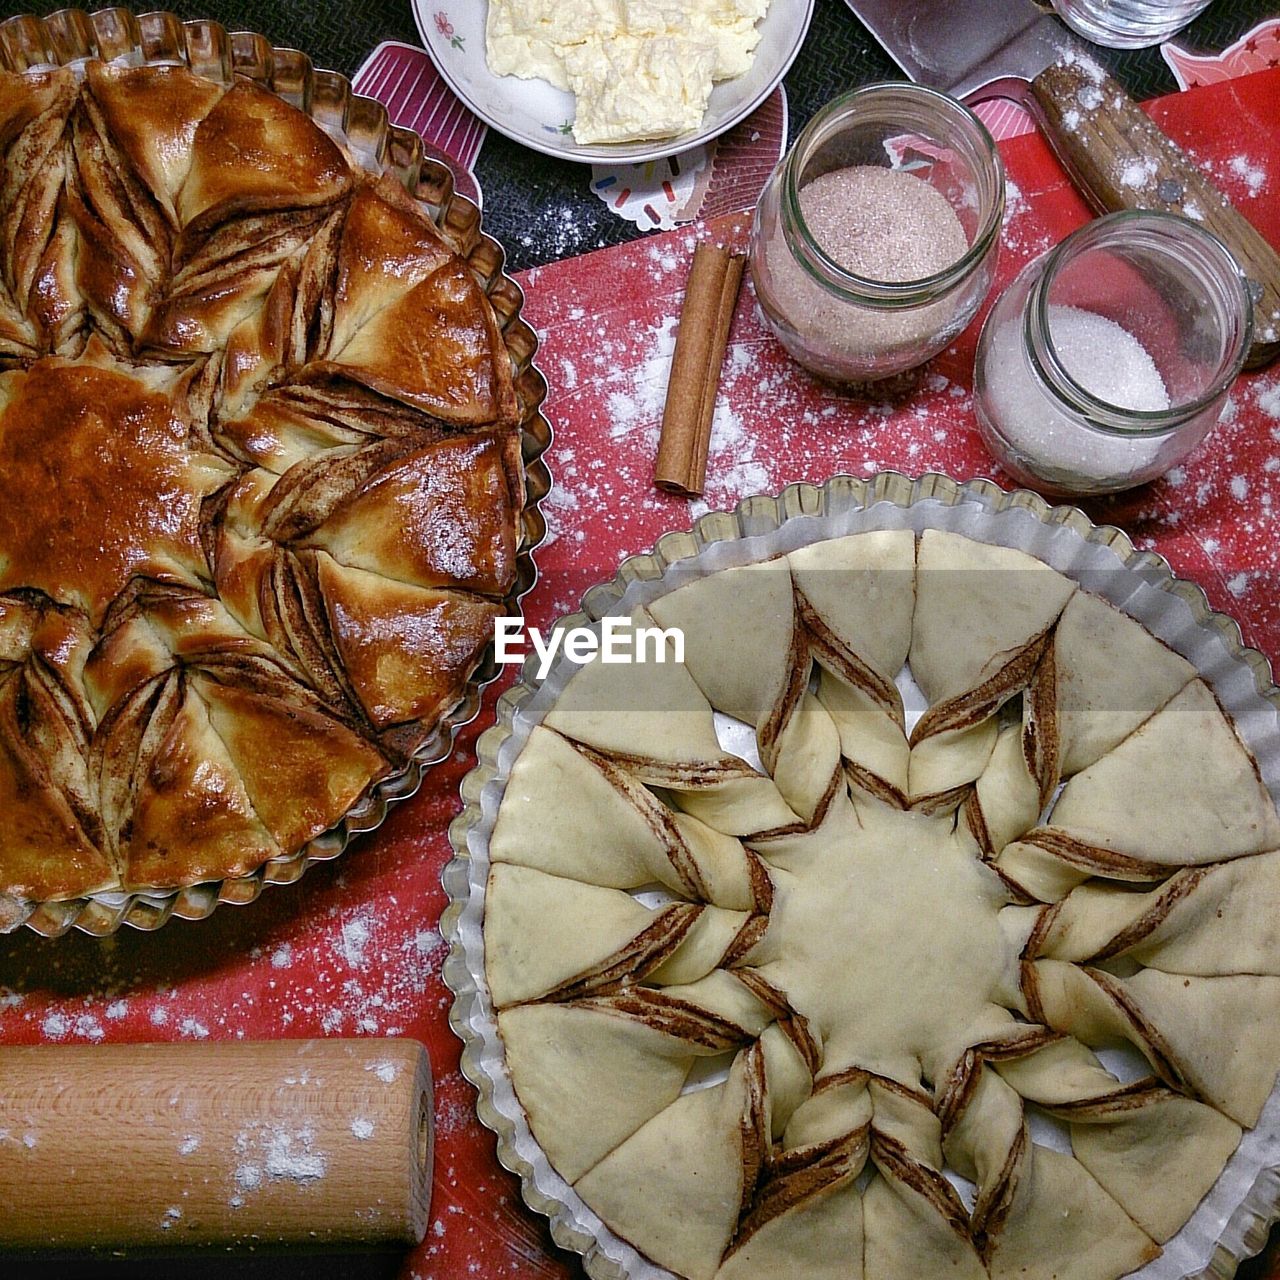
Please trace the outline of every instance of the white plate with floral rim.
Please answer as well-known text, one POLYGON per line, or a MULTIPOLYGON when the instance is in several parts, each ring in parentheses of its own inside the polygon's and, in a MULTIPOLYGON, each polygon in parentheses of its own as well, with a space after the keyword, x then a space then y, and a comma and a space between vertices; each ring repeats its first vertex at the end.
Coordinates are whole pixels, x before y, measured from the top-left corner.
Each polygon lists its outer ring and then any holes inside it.
POLYGON ((426 48, 447 84, 476 115, 502 134, 539 152, 581 162, 619 161, 644 164, 704 144, 732 127, 759 106, 780 82, 800 50, 812 16, 814 0, 773 0, 759 27, 762 37, 748 72, 714 87, 700 127, 677 137, 631 143, 580 145, 573 139, 574 96, 544 81, 494 75, 488 68, 485 53, 486 3, 469 0, 411 0, 415 21, 426 48))

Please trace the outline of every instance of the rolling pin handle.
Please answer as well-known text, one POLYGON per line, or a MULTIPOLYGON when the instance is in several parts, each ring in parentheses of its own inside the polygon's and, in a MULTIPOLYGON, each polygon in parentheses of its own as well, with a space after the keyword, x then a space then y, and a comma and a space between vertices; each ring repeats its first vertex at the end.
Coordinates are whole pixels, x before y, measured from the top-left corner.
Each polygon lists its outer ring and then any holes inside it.
POLYGON ((1166 136, 1115 80, 1085 56, 1076 55, 1069 61, 1052 65, 1031 81, 1029 101, 1058 157, 1084 195, 1102 212, 1136 209, 1167 212, 1192 218, 1219 237, 1232 253, 1248 281, 1254 305, 1253 339, 1245 366, 1258 368, 1280 355, 1280 255, 1170 138, 1166 136))

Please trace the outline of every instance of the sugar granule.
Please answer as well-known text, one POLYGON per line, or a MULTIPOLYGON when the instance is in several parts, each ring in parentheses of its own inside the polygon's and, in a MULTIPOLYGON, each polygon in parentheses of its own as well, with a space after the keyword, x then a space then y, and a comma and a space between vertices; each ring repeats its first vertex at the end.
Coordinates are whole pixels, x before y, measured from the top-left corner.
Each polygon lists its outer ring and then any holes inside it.
POLYGON ((1160 373, 1149 353, 1134 336, 1115 322, 1100 314, 1063 306, 1050 307, 1050 330, 1054 344, 1068 373, 1097 398, 1124 409, 1151 412, 1169 407, 1169 397, 1160 373))
POLYGON ((1133 189, 1140 189, 1149 185, 1158 171, 1158 164, 1152 158, 1142 158, 1127 162, 1122 169, 1120 177, 1121 185, 1133 189))
POLYGON ((900 282, 922 279, 948 267, 968 250, 968 239, 950 202, 935 187, 907 172, 871 166, 853 166, 821 175, 800 189, 799 204, 807 225, 816 243, 846 271, 877 281, 900 282))
POLYGON ((53 1039, 59 1039, 65 1037, 71 1029, 70 1021, 64 1014, 54 1011, 46 1015, 41 1024, 41 1030, 46 1037, 53 1039))
MULTIPOLYGON (((1161 438, 1106 436, 1081 424, 1054 403, 1027 368, 1021 320, 1006 320, 995 333, 984 357, 990 416, 999 434, 1022 456, 1034 461, 1041 474, 1065 483, 1101 482, 1138 473, 1159 455, 1161 438)), ((1104 402, 1124 409, 1150 412, 1167 408, 1170 400, 1162 377, 1150 354, 1131 333, 1107 317, 1072 307, 1052 306, 1049 310, 1049 326, 1056 351, 1068 373, 1086 390, 1104 402)))
POLYGON ((327 1159, 323 1154, 311 1151, 311 1131, 304 1131, 296 1137, 284 1132, 278 1132, 274 1134, 268 1147, 264 1168, 268 1176, 274 1178, 285 1178, 305 1182, 323 1177, 327 1170, 327 1159), (300 1143, 302 1150, 298 1151, 293 1150, 295 1140, 300 1143))
POLYGON ((442 943, 442 938, 438 930, 432 929, 419 930, 414 936, 413 944, 417 952, 421 955, 427 955, 442 943))
POLYGON ((1235 176, 1243 181, 1251 197, 1256 197, 1265 185, 1267 176, 1266 171, 1242 155, 1236 155, 1229 160, 1228 167, 1235 176))
POLYGON ((100 1041, 105 1038, 105 1033, 97 1018, 89 1014, 78 1014, 74 1020, 72 1027, 74 1034, 94 1042, 100 1041))
MULTIPOLYGON (((845 272, 867 280, 900 284, 933 277, 961 259, 969 250, 969 239, 950 201, 929 183, 907 171, 860 165, 829 171, 810 182, 799 191, 800 210, 813 243, 845 272)), ((793 254, 780 227, 767 244, 761 294, 763 304, 780 314, 828 377, 861 379, 878 361, 894 361, 932 344, 949 332, 961 312, 962 296, 947 296, 937 301, 893 310, 861 304, 819 284, 793 254)))
POLYGON ((365 950, 370 940, 372 917, 368 911, 363 911, 343 921, 340 927, 340 935, 337 949, 340 955, 350 968, 355 969, 363 968, 365 961, 365 950))
POLYGON ((314 1149, 314 1131, 307 1126, 293 1132, 281 1126, 254 1124, 236 1135, 235 1146, 237 1153, 249 1156, 237 1165, 233 1175, 236 1187, 240 1192, 252 1191, 260 1186, 264 1178, 285 1179, 304 1184, 323 1178, 327 1171, 328 1161, 326 1155, 314 1149))
POLYGON ((1257 404, 1264 414, 1275 420, 1280 420, 1280 380, 1269 386, 1261 387, 1257 390, 1256 399, 1257 404))

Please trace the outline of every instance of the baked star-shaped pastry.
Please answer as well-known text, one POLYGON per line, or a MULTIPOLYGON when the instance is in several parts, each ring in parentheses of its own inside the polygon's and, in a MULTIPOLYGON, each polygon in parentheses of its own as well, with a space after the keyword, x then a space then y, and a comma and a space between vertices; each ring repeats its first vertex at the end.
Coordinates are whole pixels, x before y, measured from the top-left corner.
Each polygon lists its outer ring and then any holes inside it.
POLYGON ((129 66, 92 61, 73 71, 0 72, 0 474, 14 499, 0 506, 0 803, 0 899, 39 902, 111 890, 165 890, 255 872, 266 860, 293 858, 427 741, 459 701, 515 591, 524 491, 518 404, 510 357, 484 281, 395 178, 369 175, 309 116, 248 77, 221 84, 181 66, 129 66))

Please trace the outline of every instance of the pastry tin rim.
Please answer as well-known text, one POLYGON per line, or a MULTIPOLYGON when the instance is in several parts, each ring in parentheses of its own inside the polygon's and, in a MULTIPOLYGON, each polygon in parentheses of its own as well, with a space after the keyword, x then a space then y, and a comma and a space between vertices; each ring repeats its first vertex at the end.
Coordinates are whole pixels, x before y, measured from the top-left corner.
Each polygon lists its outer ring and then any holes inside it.
MULTIPOLYGON (((908 512, 921 504, 964 509, 940 526, 966 533, 974 525, 997 534, 991 540, 1017 547, 1045 561, 1048 542, 1062 527, 1076 534, 1083 547, 1108 551, 1133 578, 1135 594, 1148 587, 1173 598, 1162 629, 1188 631, 1221 654, 1212 673, 1195 663, 1221 700, 1254 702, 1269 723, 1241 724, 1243 716, 1231 715, 1247 742, 1269 731, 1273 799, 1280 782, 1280 697, 1268 658, 1244 643, 1237 621, 1212 609, 1201 586, 1175 575, 1163 555, 1137 549, 1127 533, 1115 526, 1095 524, 1079 507, 1051 504, 1031 490, 1006 490, 984 477, 961 482, 935 471, 916 478, 888 469, 866 478, 839 473, 822 485, 796 482, 776 496, 761 494, 743 499, 734 510, 707 513, 690 530, 669 532, 658 539, 652 551, 624 558, 614 579, 588 589, 577 612, 556 622, 563 627, 590 626, 609 613, 628 611, 639 593, 678 562, 685 569, 722 554, 726 543, 755 543, 727 563, 744 563, 817 540, 801 537, 789 545, 781 530, 793 520, 856 518, 882 504, 908 512)), ((485 979, 482 926, 488 839, 507 775, 533 724, 541 721, 558 691, 532 702, 544 685, 531 658, 498 702, 496 721, 477 741, 477 763, 460 784, 463 810, 448 828, 454 855, 440 876, 449 900, 439 928, 449 947, 442 978, 453 993, 449 1024, 462 1042, 461 1071, 477 1090, 477 1116, 496 1135, 498 1162, 518 1176, 524 1203, 548 1219, 557 1245, 582 1256, 585 1270, 595 1280, 672 1280, 673 1275, 609 1229, 554 1169, 532 1133, 506 1069, 485 979), (477 864, 484 866, 484 879, 472 874, 477 864)), ((1230 1280, 1241 1262, 1261 1251, 1280 1212, 1280 1080, 1276 1082, 1260 1120, 1241 1143, 1257 1133, 1267 1152, 1260 1166, 1232 1178, 1233 1155, 1201 1205, 1227 1189, 1226 1223, 1213 1237, 1207 1259, 1176 1271, 1162 1265, 1201 1209, 1166 1244, 1165 1255, 1130 1275, 1133 1280, 1230 1280)), ((1111 596, 1112 602, 1150 629, 1147 619, 1111 596)), ((553 669, 546 684, 558 683, 553 669)))
MULTIPOLYGON (((184 63, 198 73, 227 84, 234 73, 248 76, 304 111, 325 130, 345 140, 365 167, 398 176, 476 273, 496 311, 510 357, 520 406, 525 487, 516 584, 506 603, 514 611, 538 578, 532 553, 546 533, 539 505, 553 483, 543 457, 553 433, 542 407, 548 384, 535 363, 537 334, 521 316, 524 292, 506 271, 503 248, 483 231, 480 207, 456 191, 449 166, 429 155, 416 132, 391 123, 384 105, 353 91, 348 76, 315 67, 307 53, 272 44, 256 32, 229 32, 221 23, 205 19, 183 20, 167 10, 136 15, 125 7, 93 11, 64 9, 45 19, 22 13, 0 22, 0 68, 19 71, 42 65, 77 65, 92 55, 136 66, 184 63)), ((100 937, 126 926, 153 931, 175 916, 191 920, 207 918, 222 902, 244 905, 257 899, 266 885, 294 883, 311 865, 339 857, 354 837, 380 827, 392 805, 416 793, 429 767, 449 758, 458 732, 481 712, 483 689, 502 673, 489 650, 467 683, 463 696, 403 766, 370 785, 338 824, 288 855, 273 858, 251 873, 172 890, 113 891, 56 901, 22 900, 0 893, 0 935, 25 927, 50 938, 76 930, 100 937)))

